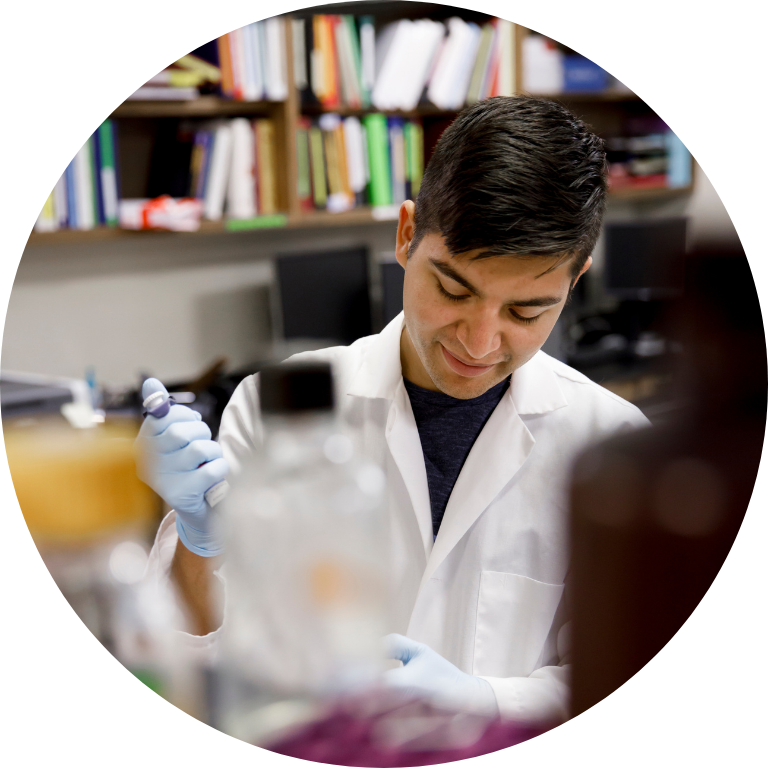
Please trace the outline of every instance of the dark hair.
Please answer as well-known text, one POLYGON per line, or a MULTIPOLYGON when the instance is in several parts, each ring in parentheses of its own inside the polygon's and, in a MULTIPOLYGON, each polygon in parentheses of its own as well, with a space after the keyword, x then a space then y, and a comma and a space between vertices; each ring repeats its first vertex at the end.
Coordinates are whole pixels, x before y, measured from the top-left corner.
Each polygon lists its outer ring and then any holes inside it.
POLYGON ((482 257, 499 255, 556 256, 570 260, 573 274, 577 274, 592 251, 600 229, 606 194, 606 164, 604 142, 563 106, 552 101, 525 96, 489 98, 463 110, 441 136, 426 169, 415 207, 415 229, 410 254, 429 232, 443 235, 448 249, 454 255, 483 248, 482 257))

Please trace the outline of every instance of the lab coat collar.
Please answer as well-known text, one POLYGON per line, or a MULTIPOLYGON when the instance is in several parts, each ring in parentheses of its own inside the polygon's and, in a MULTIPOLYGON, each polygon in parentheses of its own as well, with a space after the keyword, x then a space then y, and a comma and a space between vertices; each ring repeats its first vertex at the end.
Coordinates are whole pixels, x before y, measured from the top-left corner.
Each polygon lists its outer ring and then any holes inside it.
POLYGON ((394 400, 402 383, 402 369, 400 357, 400 343, 404 322, 404 316, 402 311, 374 338, 364 350, 360 367, 350 383, 347 394, 353 396, 394 400))
MULTIPOLYGON (((360 367, 350 383, 347 394, 367 398, 382 398, 394 401, 402 384, 402 370, 400 358, 400 343, 405 317, 401 311, 365 348, 360 367)), ((521 415, 545 413, 567 405, 567 400, 559 384, 554 368, 557 363, 540 350, 534 357, 513 374, 509 394, 514 404, 516 412, 521 415)))

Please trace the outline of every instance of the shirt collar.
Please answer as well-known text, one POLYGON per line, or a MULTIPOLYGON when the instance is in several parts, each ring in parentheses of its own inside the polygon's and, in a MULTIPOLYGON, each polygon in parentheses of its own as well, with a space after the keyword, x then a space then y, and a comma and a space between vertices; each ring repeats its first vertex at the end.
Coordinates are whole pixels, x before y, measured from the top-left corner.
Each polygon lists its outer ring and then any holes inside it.
MULTIPOLYGON (((397 390, 402 384, 402 370, 400 358, 400 340, 404 324, 404 316, 401 311, 378 335, 371 337, 370 343, 363 349, 361 365, 353 377, 347 390, 348 395, 370 398, 379 398, 394 400, 397 390)), ((568 402, 559 384, 557 375, 553 369, 554 360, 540 350, 512 375, 511 386, 506 396, 511 397, 519 414, 532 414, 545 413, 566 406, 568 402)))

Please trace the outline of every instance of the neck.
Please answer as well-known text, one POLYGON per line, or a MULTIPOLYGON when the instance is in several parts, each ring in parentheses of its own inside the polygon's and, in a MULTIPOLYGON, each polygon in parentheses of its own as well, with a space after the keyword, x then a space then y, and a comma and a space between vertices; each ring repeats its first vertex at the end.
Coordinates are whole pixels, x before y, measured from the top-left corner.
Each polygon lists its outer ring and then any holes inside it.
POLYGON ((404 325, 400 340, 400 358, 403 377, 414 384, 425 389, 437 392, 441 391, 436 386, 428 374, 421 361, 411 340, 406 326, 404 325))

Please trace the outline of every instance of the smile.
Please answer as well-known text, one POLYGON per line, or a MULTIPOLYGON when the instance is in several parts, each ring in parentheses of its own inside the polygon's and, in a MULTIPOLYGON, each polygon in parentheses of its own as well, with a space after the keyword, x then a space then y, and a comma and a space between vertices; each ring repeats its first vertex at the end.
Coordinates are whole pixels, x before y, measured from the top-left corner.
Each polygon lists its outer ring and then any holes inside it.
POLYGON ((453 355, 441 344, 443 355, 449 367, 456 373, 465 377, 476 377, 485 373, 495 366, 491 365, 472 365, 465 363, 453 355))

